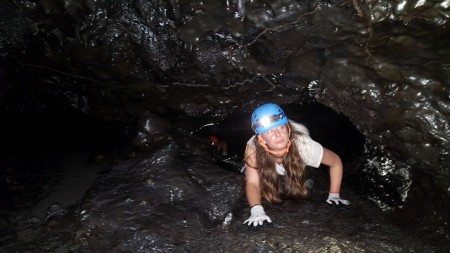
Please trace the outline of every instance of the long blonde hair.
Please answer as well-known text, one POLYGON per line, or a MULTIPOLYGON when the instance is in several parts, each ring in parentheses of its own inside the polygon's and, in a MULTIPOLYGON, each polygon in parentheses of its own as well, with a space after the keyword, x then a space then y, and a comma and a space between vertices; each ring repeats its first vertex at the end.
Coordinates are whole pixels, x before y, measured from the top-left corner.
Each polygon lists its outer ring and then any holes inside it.
MULTIPOLYGON (((290 137, 292 143, 288 152, 284 155, 283 164, 286 171, 285 177, 278 175, 275 169, 275 161, 273 155, 267 152, 262 145, 258 141, 256 137, 255 140, 257 169, 260 177, 261 191, 262 197, 271 203, 281 202, 282 199, 304 199, 308 196, 308 191, 305 185, 306 177, 306 171, 304 162, 299 153, 299 150, 294 140, 301 134, 300 132, 293 130, 290 137)), ((290 129, 294 129, 289 123, 290 129)))

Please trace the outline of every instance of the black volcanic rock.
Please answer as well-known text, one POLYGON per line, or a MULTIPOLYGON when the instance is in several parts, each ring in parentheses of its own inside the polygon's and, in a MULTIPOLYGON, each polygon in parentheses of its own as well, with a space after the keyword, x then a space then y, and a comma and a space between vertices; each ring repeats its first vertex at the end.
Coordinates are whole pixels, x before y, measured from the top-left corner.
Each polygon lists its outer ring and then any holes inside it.
MULTIPOLYGON (((12 146, 21 147, 33 126, 40 125, 39 130, 58 129, 58 134, 45 140, 60 138, 65 133, 54 126, 74 114, 87 122, 116 122, 130 126, 120 133, 134 140, 133 152, 149 152, 143 160, 114 169, 112 174, 103 181, 108 190, 121 178, 117 171, 130 169, 137 178, 150 176, 150 172, 137 171, 151 166, 142 162, 174 154, 164 149, 174 141, 180 146, 193 141, 189 139, 176 142, 176 133, 186 134, 207 123, 217 124, 240 113, 247 115, 259 104, 270 101, 287 108, 303 105, 318 104, 349 120, 366 139, 361 152, 346 168, 353 190, 362 194, 355 197, 363 203, 366 197, 395 218, 401 227, 444 240, 449 240, 450 198, 450 144, 450 101, 449 80, 450 74, 449 23, 450 9, 446 1, 327 1, 172 1, 3 1, 0 5, 0 110, 2 118, 3 160, 7 160, 12 146), (137 129, 139 118, 152 124, 154 117, 160 117, 157 129, 137 129)), ((206 208, 191 220, 200 229, 219 229, 218 222, 233 208, 232 199, 239 188, 231 175, 226 175, 222 185, 217 178, 171 164, 176 181, 160 183, 182 188, 192 196, 207 193, 206 204, 197 198, 193 203, 206 208), (213 188, 227 196, 227 186, 233 193, 228 203, 217 210, 220 204, 211 192, 213 188), (212 180, 210 191, 194 180, 212 180)), ((163 240, 160 234, 130 233, 148 218, 127 221, 121 215, 117 223, 107 220, 118 218, 112 213, 127 211, 121 205, 127 201, 117 195, 112 208, 81 224, 79 237, 100 226, 95 222, 108 222, 110 232, 121 223, 131 230, 113 238, 130 238, 147 243, 152 240, 172 246, 160 250, 177 250, 176 234, 163 240)), ((323 235, 333 231, 333 220, 313 223, 319 226, 332 225, 324 232, 318 228, 301 228, 309 220, 305 217, 294 230, 298 232, 312 230, 311 242, 319 240, 329 247, 345 250, 351 237, 357 233, 350 227, 336 237, 323 235)), ((320 243, 309 246, 297 244, 283 248, 283 242, 293 239, 289 236, 280 241, 267 242, 256 248, 245 243, 236 248, 250 252, 264 252, 281 248, 288 251, 294 248, 311 250, 320 243)), ((403 252, 404 246, 399 244, 378 248, 370 244, 368 232, 352 250, 403 252)), ((81 205, 92 212, 94 202, 101 202, 104 193, 97 183, 81 205)), ((376 238, 385 243, 383 235, 389 228, 367 218, 361 226, 377 234, 376 238)), ((184 159, 206 158, 204 143, 188 145, 196 151, 179 153, 184 159)), ((211 245, 230 244, 237 237, 245 235, 235 232, 222 241, 213 236, 209 240, 211 245)), ((324 110, 299 115, 306 123, 318 120, 324 110)), ((187 209, 195 207, 183 202, 190 197, 182 196, 184 212, 172 207, 170 211, 182 216, 187 209)), ((193 240, 192 249, 199 250, 196 234, 179 236, 185 240, 193 240)), ((323 206, 317 202, 301 207, 307 213, 323 206)), ((244 130, 247 122, 233 121, 234 129, 244 130)), ((281 236, 272 231, 264 232, 264 239, 281 236)), ((240 232, 236 222, 226 229, 240 232)), ((199 161, 191 162, 196 167, 209 167, 199 161)), ((286 209, 295 210, 297 204, 288 203, 286 209)), ((348 142, 335 145, 339 149, 344 149, 348 142)), ((348 216, 327 210, 329 215, 348 216)), ((319 138, 325 134, 325 130, 316 132, 319 138)), ((252 235, 248 242, 256 241, 258 236, 252 235)), ((164 188, 155 197, 165 196, 164 188)), ((4 175, 12 172, 4 165, 4 175)), ((137 159, 138 155, 134 153, 127 158, 137 159)), ((106 244, 105 249, 119 249, 106 244)), ((131 178, 126 188, 135 182, 131 178)), ((161 167, 169 160, 156 164, 161 167)), ((172 220, 168 224, 181 225, 172 220)))

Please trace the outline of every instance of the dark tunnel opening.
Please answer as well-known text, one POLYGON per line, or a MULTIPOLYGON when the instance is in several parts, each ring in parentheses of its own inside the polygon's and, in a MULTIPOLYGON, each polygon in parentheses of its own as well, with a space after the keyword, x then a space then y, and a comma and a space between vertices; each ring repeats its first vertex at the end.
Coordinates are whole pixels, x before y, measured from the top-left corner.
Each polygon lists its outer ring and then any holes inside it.
MULTIPOLYGON (((407 182, 397 175, 384 175, 378 171, 385 166, 395 166, 389 164, 390 159, 377 148, 367 143, 365 137, 350 120, 349 118, 318 102, 309 102, 302 104, 288 104, 282 106, 289 119, 302 124, 308 128, 311 137, 322 145, 338 154, 342 160, 344 167, 343 185, 348 189, 352 189, 353 193, 374 202, 384 211, 391 211, 402 206, 407 182)), ((216 164, 228 170, 242 172, 244 154, 246 143, 254 133, 251 129, 250 124, 251 113, 233 113, 217 124, 204 124, 195 130, 195 134, 205 137, 215 135, 221 140, 225 140, 228 144, 228 156, 215 159, 216 164)), ((326 165, 321 165, 319 169, 309 168, 308 172, 315 180, 319 180, 323 190, 327 190, 328 178, 328 171, 326 165)))
MULTIPOLYGON (((5 183, 0 186, 0 193, 4 196, 2 203, 6 210, 16 211, 29 208, 35 205, 41 200, 50 194, 61 181, 63 170, 76 170, 95 163, 109 163, 105 155, 101 156, 97 154, 111 154, 128 145, 127 127, 123 122, 115 121, 106 121, 61 107, 46 110, 30 109, 19 112, 2 114, 2 123, 0 129, 0 138, 2 142, 0 149, 0 179, 5 183), (70 166, 65 160, 74 153, 81 156, 76 166, 70 166)), ((84 181, 80 178, 75 180, 84 181)))
MULTIPOLYGON (((5 199, 4 203, 12 208, 31 206, 51 191, 58 183, 63 166, 61 161, 66 154, 81 152, 89 154, 85 163, 103 163, 109 165, 113 164, 115 160, 131 156, 127 153, 137 133, 137 119, 126 122, 103 120, 61 108, 60 110, 23 112, 12 115, 3 115, 5 120, 1 130, 3 143, 0 153, 4 180, 7 184, 3 185, 1 191, 6 196, 14 196, 5 199), (33 189, 40 197, 36 198, 30 195, 29 189, 33 189), (10 194, 12 189, 23 189, 15 192, 15 196, 10 194)), ((363 171, 366 166, 367 154, 365 137, 347 117, 318 102, 310 102, 302 104, 292 104, 282 105, 289 119, 307 126, 312 138, 340 156, 344 165, 344 178, 343 183, 346 187, 375 200, 380 200, 393 207, 399 205, 395 182, 380 178, 375 171, 363 171)), ((214 118, 204 115, 201 120, 194 116, 160 115, 161 118, 177 122, 183 121, 182 132, 206 139, 211 135, 217 136, 219 140, 227 141, 228 153, 225 157, 220 155, 213 156, 213 162, 228 171, 241 172, 243 164, 243 156, 248 139, 254 134, 250 126, 251 112, 236 112, 215 123, 214 118)), ((309 170, 311 175, 317 179, 325 192, 328 179, 327 170, 322 164, 321 169, 309 170)))
MULTIPOLYGON (((2 136, 3 144, 1 149, 0 158, 3 181, 8 183, 1 186, 0 191, 2 195, 7 196, 3 200, 4 205, 11 211, 29 208, 36 205, 38 201, 47 197, 61 179, 61 162, 53 155, 58 154, 83 151, 94 155, 100 152, 119 155, 126 151, 136 133, 136 120, 125 122, 106 121, 67 110, 61 110, 42 113, 31 112, 4 116, 5 122, 2 126, 2 136)), ((347 117, 318 102, 311 102, 303 104, 292 104, 282 105, 289 119, 305 125, 309 129, 311 137, 323 145, 339 154, 344 164, 344 194, 352 191, 352 195, 360 195, 366 198, 377 195, 393 205, 397 204, 394 197, 396 189, 394 184, 391 188, 379 189, 370 182, 382 183, 375 174, 368 174, 361 170, 366 166, 366 141, 364 136, 347 117)), ((210 119, 172 115, 159 115, 171 121, 183 121, 184 133, 190 133, 205 139, 212 134, 217 135, 219 139, 227 141, 228 145, 228 156, 216 161, 217 165, 227 170, 238 171, 242 165, 243 154, 247 140, 253 135, 250 125, 250 118, 251 112, 240 112, 227 115, 222 121, 211 123, 215 118, 210 119)), ((328 172, 325 168, 318 168, 311 173, 318 187, 323 194, 327 190, 328 172)), ((393 182, 384 182, 387 187, 393 182)))
MULTIPOLYGON (((364 159, 365 137, 345 115, 341 114, 322 104, 317 102, 312 102, 303 104, 290 104, 282 106, 286 113, 289 119, 304 125, 308 128, 311 137, 325 147, 337 153, 341 158, 344 164, 345 172, 345 176, 351 176, 347 183, 352 183, 352 187, 357 188, 363 187, 358 182, 360 179, 357 172, 363 165, 364 159)), ((250 124, 251 113, 234 113, 218 123, 210 123, 204 124, 192 132, 196 135, 207 137, 214 134, 220 140, 226 141, 228 145, 228 156, 218 160, 217 164, 229 170, 240 171, 242 166, 243 155, 245 151, 246 143, 254 133, 251 129, 250 124)), ((327 170, 316 170, 326 178, 327 170)))
POLYGON ((1 117, 5 120, 2 126, 1 136, 3 143, 0 152, 4 154, 16 154, 32 157, 47 152, 63 151, 68 152, 88 148, 94 149, 111 147, 125 145, 128 140, 125 131, 126 127, 121 121, 106 121, 69 110, 51 111, 35 111, 4 115, 1 117))
MULTIPOLYGON (((92 154, 94 160, 96 154, 101 153, 111 156, 119 155, 128 148, 136 134, 135 122, 106 121, 61 108, 59 110, 35 111, 25 112, 3 116, 4 122, 2 126, 1 136, 3 144, 0 150, 3 174, 19 184, 23 183, 20 175, 34 174, 39 175, 39 184, 46 181, 41 178, 48 174, 54 175, 60 166, 57 158, 65 153, 78 152, 86 152, 92 154), (50 159, 54 162, 49 164, 50 159)), ((365 139, 348 118, 317 102, 301 104, 291 104, 282 106, 290 120, 303 124, 309 129, 312 138, 341 156, 344 166, 364 156, 364 147, 365 139)), ((216 123, 196 125, 200 121, 194 118, 183 124, 187 128, 195 129, 191 134, 203 137, 215 135, 221 140, 225 140, 228 145, 228 155, 217 160, 219 166, 236 171, 240 169, 245 149, 246 143, 253 133, 250 127, 250 113, 242 112, 229 115, 221 121, 216 123)), ((49 176, 47 188, 55 183, 56 178, 49 176)), ((352 167, 348 167, 345 174, 353 174, 352 167)), ((172 114, 169 118, 176 118, 172 114)), ((109 159, 103 162, 111 162, 109 159)), ((351 180, 356 184, 355 180, 351 180)))

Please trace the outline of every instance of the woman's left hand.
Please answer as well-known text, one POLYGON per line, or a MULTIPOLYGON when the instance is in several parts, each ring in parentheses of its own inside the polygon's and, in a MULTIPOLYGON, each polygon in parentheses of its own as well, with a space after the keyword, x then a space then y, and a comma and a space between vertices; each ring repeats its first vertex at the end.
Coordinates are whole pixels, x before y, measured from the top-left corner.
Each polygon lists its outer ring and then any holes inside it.
POLYGON ((348 200, 341 199, 339 193, 329 193, 329 195, 326 201, 329 204, 334 205, 338 205, 342 204, 347 206, 351 204, 350 203, 348 200))

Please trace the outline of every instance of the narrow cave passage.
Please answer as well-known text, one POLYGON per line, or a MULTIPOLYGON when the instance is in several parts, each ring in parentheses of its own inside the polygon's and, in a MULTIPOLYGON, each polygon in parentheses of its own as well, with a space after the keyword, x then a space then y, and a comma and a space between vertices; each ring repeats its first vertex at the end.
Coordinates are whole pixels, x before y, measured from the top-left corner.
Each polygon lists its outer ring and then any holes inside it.
MULTIPOLYGON (((8 125, 9 137, 4 134, 5 140, 10 140, 3 147, 9 146, 9 150, 4 149, 1 154, 2 162, 8 166, 9 170, 2 174, 8 183, 2 186, 1 193, 10 197, 5 199, 5 205, 9 205, 5 212, 5 217, 9 216, 13 217, 17 215, 17 210, 33 207, 33 210, 42 211, 47 207, 54 208, 50 202, 39 202, 36 206, 36 201, 43 198, 47 199, 58 189, 57 184, 62 181, 59 170, 62 164, 48 162, 50 157, 55 151, 64 152, 74 152, 83 151, 96 156, 100 151, 109 154, 126 150, 125 146, 130 145, 136 133, 136 121, 126 122, 108 122, 65 111, 58 114, 54 113, 44 114, 24 114, 21 118, 12 119, 8 125), (32 131, 28 131, 29 122, 39 122, 32 131), (38 172, 41 174, 30 177, 30 172, 38 172), (35 206, 43 208, 38 210, 35 206)), ((343 187, 345 193, 357 208, 362 208, 360 203, 367 202, 365 195, 361 200, 354 195, 360 195, 357 189, 364 188, 358 174, 365 161, 365 138, 346 117, 319 103, 309 103, 302 105, 281 105, 289 118, 308 127, 312 138, 340 155, 344 163, 345 169, 343 187)), ((186 133, 191 133, 205 140, 209 134, 218 134, 219 138, 227 141, 229 145, 229 155, 236 163, 241 162, 246 142, 254 134, 250 129, 250 113, 237 113, 226 116, 224 120, 217 123, 211 123, 212 117, 208 119, 175 115, 158 115, 169 121, 182 121, 184 137, 190 139, 186 133)), ((306 208, 297 215, 307 213, 311 215, 314 209, 310 206, 324 204, 323 196, 327 191, 328 173, 326 169, 317 169, 312 173, 319 192, 314 202, 300 205, 306 208)), ((325 221, 329 212, 335 212, 331 209, 321 214, 316 214, 316 221, 325 221)), ((298 212, 298 207, 289 202, 283 208, 289 209, 286 213, 298 212)), ((272 207, 271 213, 280 224, 287 221, 273 211, 279 207, 272 207)), ((53 210, 49 217, 59 216, 58 211, 64 212, 65 208, 53 210)), ((351 235, 356 228, 349 224, 344 230, 351 235)), ((376 205, 365 203, 363 207, 371 210, 376 205)), ((78 175, 74 176, 77 182, 86 180, 78 175)), ((366 219, 369 225, 373 216, 368 215, 366 219)), ((225 170, 230 170, 227 164, 221 163, 225 170)), ((238 223, 242 221, 244 217, 236 217, 238 223)), ((80 169, 81 167, 72 166, 68 169, 80 169)), ((57 192, 59 197, 64 196, 63 192, 57 192)), ((176 152, 168 151, 172 155, 177 156, 176 152)), ((127 186, 131 189, 135 184, 127 186)), ((175 179, 174 185, 178 185, 175 179)))
MULTIPOLYGON (((365 137, 344 114, 340 114, 320 103, 314 102, 300 105, 286 105, 282 106, 286 113, 289 119, 305 125, 309 129, 311 137, 323 146, 336 152, 341 158, 345 167, 347 164, 345 175, 351 175, 355 173, 356 167, 351 164, 363 162, 365 137)), ((210 135, 215 135, 221 140, 225 140, 228 144, 228 157, 235 162, 236 166, 243 159, 246 143, 253 133, 250 127, 250 121, 251 113, 235 113, 227 117, 219 123, 215 124, 205 124, 197 128, 194 132, 197 135, 206 137, 210 135)), ((230 170, 230 163, 219 163, 226 168, 230 170)), ((351 181, 358 187, 357 182, 353 178, 351 181)))
MULTIPOLYGON (((41 113, 26 113, 10 116, 7 120, 8 124, 3 125, 2 137, 3 143, 1 153, 4 173, 4 177, 10 177, 11 184, 28 184, 28 188, 36 188, 38 192, 47 190, 56 184, 57 176, 61 167, 59 156, 69 153, 81 152, 86 153, 90 162, 111 162, 111 156, 120 156, 119 152, 124 152, 136 134, 135 122, 108 122, 65 110, 41 113), (37 177, 30 177, 26 180, 19 175, 27 175, 31 173, 37 177)), ((339 154, 344 163, 346 176, 357 173, 351 164, 363 160, 365 138, 346 117, 319 103, 314 102, 301 105, 282 105, 289 119, 305 125, 309 129, 311 137, 323 145, 339 154)), ((222 160, 217 160, 217 164, 227 169, 236 171, 240 169, 247 140, 253 135, 250 125, 250 113, 235 113, 227 116, 221 122, 208 124, 208 119, 200 120, 194 117, 190 118, 183 117, 185 130, 193 128, 192 135, 207 137, 214 134, 221 140, 225 140, 228 145, 228 155, 222 160)), ((354 183, 353 187, 359 188, 357 176, 348 181, 354 183)), ((10 199, 12 206, 18 205, 19 199, 10 199)), ((6 184, 2 192, 6 193, 10 190, 6 184)), ((170 120, 178 117, 171 115, 170 120)), ((327 171, 321 170, 322 175, 327 171)))

